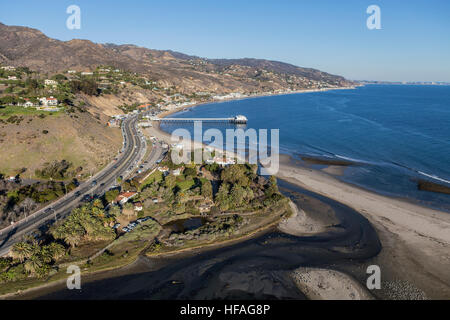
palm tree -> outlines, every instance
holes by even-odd
[[[47,246],[46,247],[49,251],[51,256],[54,261],[57,261],[65,255],[66,251],[66,250],[63,245],[60,244],[55,242],[53,242]]]
[[[24,269],[28,272],[33,275],[39,273],[40,269],[42,268],[44,264],[43,262],[38,255],[33,255],[31,258],[26,261],[24,265]]]
[[[18,259],[21,263],[32,256],[34,250],[33,245],[30,244],[26,242],[21,242],[14,244],[14,245],[10,251],[9,254],[13,259]]]
[[[73,248],[77,246],[82,240],[82,236],[78,235],[80,234],[73,233],[69,233],[71,234],[67,234],[64,238],[64,241],[68,244]]]
[[[42,248],[41,249],[37,254],[42,261],[47,264],[52,262],[53,258],[51,250],[49,247],[50,246],[46,246]]]

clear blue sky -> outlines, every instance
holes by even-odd
[[[101,0],[76,0],[8,1],[2,0],[0,4],[0,22],[9,25],[20,25],[36,28],[53,38],[64,40],[75,38],[89,39],[95,42],[129,43],[156,49],[169,49],[209,58],[234,58],[249,57],[273,59],[319,69],[354,79],[394,80],[405,81],[450,81],[450,1],[446,0],[380,0],[314,0],[277,0],[272,1],[230,0],[224,1],[208,0],[172,1],[134,0],[121,1]],[[76,3],[81,9],[81,30],[70,30],[66,28],[66,7]],[[368,30],[366,26],[367,8],[371,3],[381,7],[381,30]]]

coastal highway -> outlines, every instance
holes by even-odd
[[[39,229],[69,215],[72,209],[78,206],[83,202],[83,198],[87,195],[93,196],[102,194],[115,184],[118,177],[126,178],[132,174],[146,151],[146,143],[144,138],[137,129],[137,123],[138,117],[135,115],[127,117],[123,122],[122,127],[124,141],[124,146],[121,153],[118,158],[101,171],[74,190],[53,203],[8,227],[4,229],[0,230],[0,256],[6,255],[13,244],[21,240],[24,235],[30,234]]]

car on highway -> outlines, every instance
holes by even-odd
[[[77,197],[80,196],[81,192],[80,194],[80,191],[76,191],[74,195]]]
[[[97,185],[97,181],[95,180],[91,183],[91,187],[93,187]]]
[[[89,194],[85,194],[82,199],[83,202],[88,202],[92,200],[94,198]]]

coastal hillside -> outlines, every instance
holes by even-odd
[[[0,128],[2,148],[12,151],[0,166],[0,174],[15,175],[24,168],[28,168],[28,175],[34,178],[34,171],[49,162],[67,160],[84,169],[82,174],[86,175],[106,164],[101,159],[111,159],[108,149],[116,152],[120,138],[116,132],[117,122],[109,123],[112,117],[117,117],[125,113],[136,112],[142,104],[155,111],[160,111],[213,101],[251,96],[294,92],[300,90],[310,90],[346,87],[354,84],[342,77],[333,75],[314,69],[304,68],[281,62],[258,59],[207,59],[168,50],[155,50],[132,45],[100,44],[85,40],[62,41],[50,38],[38,30],[21,26],[8,26],[0,23]],[[64,152],[71,138],[78,143],[72,142],[76,152]],[[88,134],[79,128],[90,128]],[[55,105],[47,105],[48,101],[55,101]],[[58,129],[53,124],[64,126]]]
[[[45,73],[56,73],[71,69],[78,71],[89,71],[100,65],[106,65],[138,73],[167,87],[175,86],[177,90],[185,94],[197,92],[229,93],[237,91],[244,93],[256,93],[313,88],[336,87],[347,86],[353,84],[342,77],[329,74],[315,69],[303,68],[281,62],[255,59],[207,59],[183,54],[167,50],[154,50],[131,45],[99,44],[86,40],[59,41],[48,37],[38,30],[19,26],[7,26],[0,23],[0,62],[6,65],[23,66]]]

